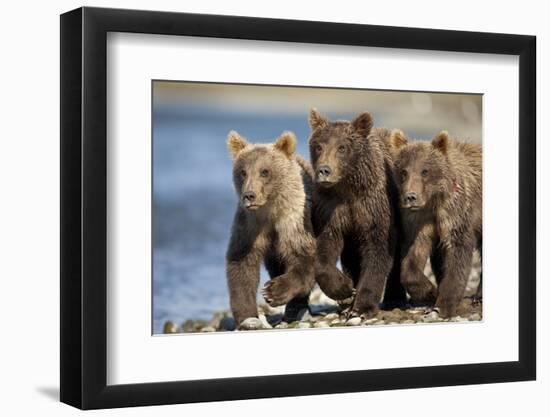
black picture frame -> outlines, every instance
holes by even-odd
[[[61,15],[61,307],[61,379],[61,402],[85,409],[308,395],[532,380],[536,378],[536,71],[536,38],[532,36],[288,20],[162,12],[93,8],[84,7]],[[107,386],[106,300],[107,184],[106,40],[108,32],[120,32],[311,43],[514,55],[519,56],[519,331],[519,361],[508,362],[268,376]]]

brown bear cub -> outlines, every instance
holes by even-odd
[[[361,113],[352,121],[330,121],[312,108],[309,119],[312,131],[309,141],[310,152],[315,176],[315,185],[313,197],[313,225],[317,243],[317,254],[315,262],[315,278],[321,289],[331,298],[339,300],[355,295],[354,301],[347,313],[348,317],[358,316],[369,317],[377,313],[383,294],[385,304],[406,302],[406,295],[399,283],[399,263],[397,257],[397,239],[398,221],[397,190],[393,175],[393,164],[389,140],[390,132],[386,129],[373,129],[373,120],[368,112]],[[336,267],[339,259],[343,272]]]
[[[434,304],[442,317],[451,317],[457,315],[457,309],[463,297],[472,265],[472,259],[475,248],[481,250],[482,236],[482,151],[479,145],[459,142],[450,138],[448,132],[442,131],[430,142],[419,141],[410,143],[400,130],[392,131],[390,142],[398,152],[395,163],[396,175],[399,184],[402,219],[404,233],[402,251],[401,280],[413,302]],[[428,279],[423,271],[429,257],[438,285],[437,289]],[[482,294],[480,285],[478,295]]]
[[[311,203],[312,173],[311,168],[305,160],[295,154],[296,139],[293,133],[285,132],[272,144],[250,144],[235,131],[228,134],[228,148],[233,161],[233,179],[235,188],[240,200],[234,219],[230,241],[226,256],[226,266],[231,308],[237,324],[250,317],[258,317],[256,298],[260,274],[260,266],[263,261],[271,279],[262,289],[262,295],[271,306],[286,305],[285,320],[296,320],[297,309],[307,306],[307,298],[314,284],[315,239],[313,235],[311,221]]]

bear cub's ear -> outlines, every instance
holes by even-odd
[[[274,148],[282,152],[289,158],[293,155],[296,149],[296,145],[297,141],[296,137],[293,132],[288,131],[284,131],[279,137],[274,144]]]
[[[313,107],[310,111],[309,118],[309,124],[312,130],[314,130],[318,128],[326,127],[327,126],[329,122],[327,118],[323,116],[314,108]]]
[[[439,151],[444,155],[446,156],[449,145],[450,140],[449,135],[447,131],[442,131],[436,135],[432,141],[432,145],[435,149]]]
[[[373,126],[373,120],[371,114],[368,112],[363,112],[356,117],[351,123],[355,131],[362,137],[367,137],[369,134]]]
[[[227,138],[227,144],[229,152],[233,160],[235,160],[240,152],[248,145],[248,142],[235,131],[230,131]]]
[[[391,131],[390,138],[390,146],[395,149],[397,150],[406,145],[408,142],[407,138],[403,131],[399,129],[394,129]]]

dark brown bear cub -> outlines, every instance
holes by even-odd
[[[393,131],[391,137],[391,142],[395,148],[399,149],[395,163],[396,173],[400,189],[401,210],[404,234],[401,280],[413,301],[433,303],[443,317],[454,316],[463,297],[472,265],[472,256],[476,247],[481,250],[482,236],[482,151],[479,145],[458,142],[450,138],[447,132],[441,132],[430,143],[420,141],[409,144],[402,131]],[[436,289],[423,272],[429,256],[438,285]]]
[[[234,185],[240,201],[234,219],[230,241],[226,257],[227,276],[231,308],[237,324],[250,317],[258,317],[256,299],[260,273],[260,266],[263,261],[272,279],[261,289],[264,297],[271,306],[286,305],[287,320],[293,320],[298,306],[307,304],[307,297],[314,284],[314,270],[315,240],[312,232],[311,217],[311,190],[312,186],[311,169],[308,163],[295,154],[296,139],[293,133],[285,132],[272,144],[250,144],[235,131],[228,134],[228,146],[233,162],[233,175]]]
[[[389,143],[389,131],[382,129],[374,129],[371,115],[367,112],[361,114],[352,121],[330,121],[312,109],[309,120],[312,131],[309,141],[310,153],[315,175],[315,184],[313,200],[313,223],[317,244],[317,253],[315,265],[315,277],[321,289],[330,297],[337,300],[348,298],[356,293],[354,301],[347,313],[348,317],[360,315],[368,317],[377,313],[387,282],[394,290],[385,294],[404,300],[405,294],[401,286],[396,290],[392,282],[399,284],[398,262],[394,262],[396,257],[398,218],[397,191],[393,176],[393,166]],[[336,267],[339,259],[343,272]]]

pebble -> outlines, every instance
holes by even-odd
[[[361,319],[360,317],[353,317],[346,321],[346,325],[349,326],[356,326],[360,325],[362,320]]]
[[[339,314],[335,313],[330,313],[325,316],[325,320],[331,321],[335,319],[339,319]]]
[[[164,325],[163,333],[168,334],[178,333],[179,331],[179,329],[177,325],[171,321],[167,321]]]
[[[333,325],[343,324],[342,323],[342,322],[339,318],[335,318],[337,319],[331,320],[330,324]]]
[[[376,325],[384,325],[387,323],[383,320],[378,320],[380,321],[377,321],[371,324]]]
[[[440,317],[438,313],[434,311],[432,311],[424,316],[422,319],[422,321],[426,323],[430,323],[439,321]]]
[[[197,332],[204,327],[210,325],[207,321],[201,320],[187,320],[183,323],[182,327],[184,332]]]
[[[263,328],[263,324],[261,320],[258,318],[254,317],[250,317],[246,319],[238,326],[239,330],[258,330]]]
[[[267,315],[266,317],[267,321],[271,326],[275,326],[280,323],[281,323],[283,318],[283,314],[278,314],[274,315]]]
[[[373,324],[380,320],[379,319],[375,317],[370,319],[365,320],[365,324]]]
[[[236,323],[233,317],[225,316],[220,320],[220,322],[218,328],[223,331],[233,331],[237,328]]]
[[[310,304],[309,309],[309,310],[314,317],[318,315],[325,316],[331,314],[333,314],[340,309],[338,307],[337,305],[323,304]],[[338,314],[335,315],[338,316]]]
[[[463,322],[468,321],[468,319],[460,316],[455,316],[450,319],[451,322]]]
[[[182,328],[184,332],[193,332],[194,330],[194,322],[191,320],[187,320],[183,323]]]
[[[284,308],[283,306],[275,307],[271,307],[269,304],[265,303],[260,303],[258,306],[258,315],[263,315],[261,314],[268,316],[281,314],[281,316],[284,312]]]
[[[276,329],[287,329],[289,327],[288,323],[283,321],[283,322],[280,323],[275,326]]]
[[[299,322],[297,328],[309,328],[311,327],[311,323],[307,322]]]
[[[409,319],[402,322],[404,324],[414,324],[415,322],[416,321],[412,320]]]
[[[302,322],[308,322],[313,319],[313,318],[309,311],[307,310],[305,310],[299,317]]]
[[[330,327],[329,323],[326,321],[319,321],[315,323],[314,322],[314,327],[317,328],[326,328]]]
[[[226,317],[226,314],[223,312],[216,312],[215,314],[214,312],[213,318],[210,322],[210,326],[214,327],[215,329],[220,328],[221,321]]]
[[[475,313],[471,315],[470,314],[469,319],[471,321],[480,321],[481,319],[481,315],[479,313]]]
[[[267,320],[266,316],[262,314],[260,314],[259,317],[259,319],[262,324],[262,328],[265,329],[271,329],[272,327],[272,326]]]
[[[217,330],[214,327],[210,326],[206,326],[201,329],[201,332],[214,332]]]

